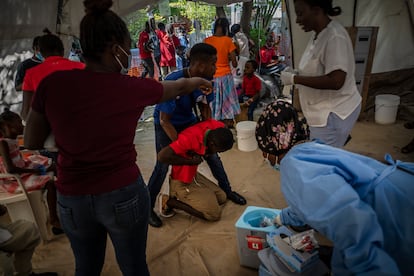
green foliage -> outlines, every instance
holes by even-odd
[[[254,53],[257,54],[260,47],[266,43],[266,38],[268,34],[267,30],[275,13],[277,9],[281,4],[281,0],[254,0],[253,9],[253,17],[252,15],[253,23],[253,27],[250,31],[250,38],[254,41],[255,45]]]
[[[215,19],[216,9],[214,5],[202,4],[204,3],[182,0],[170,0],[171,13],[174,15],[181,16],[189,19],[190,20],[198,20],[201,22],[202,30],[207,30],[210,28],[210,24]]]
[[[216,13],[216,9],[214,5],[210,5],[199,2],[195,2],[183,0],[170,0],[171,14],[173,16],[188,18],[189,20],[193,20],[197,19],[201,22],[202,30],[209,30],[211,22],[213,22]],[[145,9],[141,9],[134,12],[124,17],[124,21],[125,21],[130,32],[132,40],[132,45],[130,46],[136,48],[136,43],[138,39],[140,32],[145,28],[145,23],[148,19],[147,13]],[[153,11],[154,17],[156,22],[162,22],[166,23],[168,19],[161,16],[159,13],[158,7]]]
[[[134,48],[136,47],[136,43],[138,39],[139,35],[140,32],[144,29],[145,25],[145,21],[147,21],[148,17],[145,10],[141,9],[134,12],[128,15],[123,18],[127,25],[129,31],[131,35],[132,43],[131,47]]]
[[[266,40],[267,33],[263,29],[259,28],[252,28],[250,32],[250,36],[253,41],[254,41],[256,46],[259,48],[265,44]]]
[[[265,30],[268,28],[275,13],[277,9],[281,4],[281,0],[254,0],[254,4],[253,7],[255,16],[253,16],[254,20],[254,28],[261,28]]]

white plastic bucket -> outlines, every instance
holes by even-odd
[[[397,113],[399,104],[400,104],[400,97],[396,95],[388,94],[385,94],[381,95],[377,95],[375,99],[375,122],[379,124],[391,124],[395,122],[396,120]]]
[[[257,143],[255,136],[256,122],[252,121],[243,121],[236,124],[237,138],[238,148],[240,151],[244,151],[247,152],[256,150],[258,146]]]

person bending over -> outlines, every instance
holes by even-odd
[[[414,163],[407,163],[392,160],[390,156],[386,154],[387,165],[371,158],[350,152],[315,141],[306,143],[306,137],[302,135],[293,138],[298,125],[288,104],[267,107],[258,121],[256,136],[260,148],[266,153],[276,155],[280,164],[281,188],[288,205],[275,219],[275,223],[279,225],[301,226],[308,225],[332,241],[334,245],[331,265],[332,275],[412,275],[414,271],[412,265],[414,240],[412,215],[414,211]],[[280,121],[268,120],[277,110]]]
[[[201,90],[196,89],[190,94],[181,96],[169,101],[157,104],[154,110],[154,129],[156,153],[160,152],[162,148],[168,146],[171,142],[176,140],[179,133],[188,127],[197,123],[200,118],[203,121],[211,118],[211,110],[209,104],[214,99],[214,94],[204,95]],[[207,79],[212,79],[216,69],[217,51],[213,46],[205,43],[198,43],[193,46],[190,51],[190,63],[189,67],[170,73],[165,80],[172,80],[187,79],[195,76]],[[154,227],[162,227],[162,222],[153,209],[158,195],[163,184],[168,171],[168,164],[163,164],[157,160],[148,183],[151,201],[151,211],[149,219],[150,225]],[[210,154],[205,158],[213,175],[217,180],[220,187],[226,194],[228,199],[237,204],[243,205],[247,203],[244,197],[233,191],[220,158],[217,154]],[[163,214],[163,210],[159,210],[162,216],[168,216],[168,214]],[[196,110],[201,114],[196,115]]]
[[[223,123],[213,120],[206,120],[206,121],[198,123],[186,129],[179,134],[177,139],[159,152],[158,157],[159,161],[164,163],[173,164],[170,179],[170,199],[166,202],[170,208],[181,209],[194,216],[211,221],[219,220],[221,215],[221,209],[220,205],[226,201],[226,193],[215,184],[199,173],[197,173],[198,165],[202,162],[204,157],[219,152],[223,152],[232,148],[234,142],[232,132],[225,127]]]

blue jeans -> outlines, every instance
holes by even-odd
[[[70,242],[76,261],[76,275],[95,276],[100,275],[104,262],[107,238],[108,233],[115,249],[117,261],[123,275],[149,275],[146,259],[146,247],[149,211],[149,197],[147,187],[140,175],[137,181],[117,190],[102,194],[94,195],[66,196],[58,193],[58,205],[62,226]]]
[[[154,169],[148,183],[148,186],[150,194],[151,204],[151,209],[154,208],[156,199],[160,191],[164,181],[168,172],[168,164],[162,163],[157,160]],[[227,176],[220,158],[217,154],[213,154],[205,157],[205,159],[213,175],[217,180],[220,188],[227,194],[231,191],[231,187]],[[161,150],[161,149],[168,145],[172,142],[168,136],[163,129],[161,125],[157,124],[154,124],[155,139],[155,143],[157,155]],[[187,125],[185,126],[175,127],[178,133],[191,125]]]

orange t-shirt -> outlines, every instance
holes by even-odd
[[[214,77],[221,77],[231,73],[230,63],[229,58],[230,53],[236,50],[236,47],[231,38],[227,36],[211,36],[205,39],[205,43],[209,44],[213,46],[217,49],[217,54],[216,71]]]

